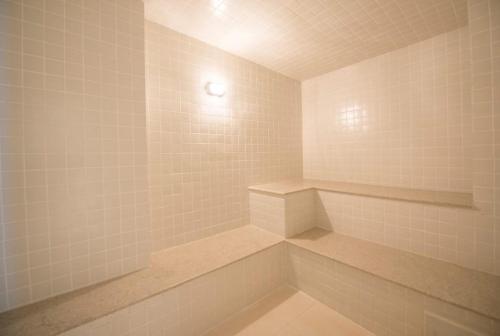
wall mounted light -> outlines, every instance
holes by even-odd
[[[205,90],[207,94],[213,96],[222,97],[224,96],[226,92],[226,88],[225,84],[218,82],[208,82],[205,86]]]

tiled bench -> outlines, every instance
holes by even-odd
[[[419,190],[350,183],[312,180],[293,180],[253,186],[249,186],[250,223],[288,238],[315,227],[319,227],[342,234],[411,252],[424,256],[441,260],[493,274],[500,274],[500,265],[493,252],[495,248],[493,240],[487,238],[493,235],[492,217],[487,210],[481,208],[484,204],[473,205],[472,194],[456,192]]]
[[[201,331],[265,295],[274,288],[284,283],[283,249],[282,238],[252,226],[245,226],[240,228],[153,254],[151,267],[117,279],[66,294],[0,314],[0,336],[102,335],[127,335],[133,331],[144,335],[149,327],[156,332],[169,328],[175,334],[187,331]],[[214,297],[216,286],[223,297]]]
[[[313,180],[293,180],[252,186],[248,187],[249,193],[251,223],[267,230],[285,237],[290,237],[317,226],[332,229],[331,217],[338,216],[338,211],[330,208],[341,205],[338,201],[332,200],[332,196],[339,201],[339,196],[354,202],[371,204],[375,207],[383,202],[391,203],[393,211],[413,205],[427,206],[442,209],[448,209],[452,212],[462,211],[475,212],[472,199],[472,194],[456,192],[423,190],[340,182]],[[380,235],[380,231],[372,230],[374,236]],[[352,211],[362,211],[359,208]]]
[[[473,336],[495,336],[500,335],[500,320],[496,319],[436,298],[400,284],[380,277],[295,245],[288,243],[287,250],[289,275],[288,280],[292,286],[315,298],[351,320],[377,335],[406,336],[450,335]],[[498,297],[498,293],[493,290],[491,294]],[[490,310],[483,306],[480,310]],[[460,296],[460,293],[454,293],[453,296]]]
[[[470,224],[470,216],[476,213],[471,194],[450,192],[428,191],[347,183],[307,180],[299,180],[267,184],[249,187],[251,223],[285,237],[287,242],[288,257],[289,283],[333,308],[378,335],[426,335],[435,332],[439,335],[500,335],[500,277],[459,265],[458,260],[447,260],[436,254],[427,255],[424,251],[397,244],[387,238],[386,230],[401,220],[401,229],[411,219],[415,225],[425,223],[432,230],[450,229],[456,225],[466,230]],[[434,216],[440,220],[427,220],[428,216]]]
[[[425,257],[366,241],[324,230],[320,228],[315,228],[287,240],[289,244],[370,274],[380,278],[411,289],[432,297],[475,312],[490,318],[500,320],[500,277],[485,273],[465,268],[449,263]]]
[[[356,183],[316,180],[305,179],[278,182],[252,186],[248,188],[249,191],[256,192],[278,196],[284,196],[299,192],[311,190],[326,191],[347,194],[370,197],[402,201],[427,204],[463,208],[470,209],[474,208],[472,193],[411,189],[407,188],[381,186]]]
[[[323,302],[376,334],[386,335],[424,335],[425,328],[462,328],[487,335],[496,335],[500,329],[500,283],[497,277],[457,266],[316,228],[286,240],[251,225],[154,254],[150,268],[101,284],[0,314],[0,335],[126,336],[161,333],[198,335],[287,282]]]

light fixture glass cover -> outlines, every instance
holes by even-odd
[[[218,82],[207,82],[206,87],[205,85],[205,90],[208,95],[220,97],[224,96],[226,92],[226,88],[225,84]]]

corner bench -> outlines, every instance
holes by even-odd
[[[323,257],[328,258],[391,282],[412,289],[421,293],[472,311],[490,318],[500,320],[500,277],[419,255],[328,231],[320,228],[315,228],[287,240],[288,244],[307,250]]]
[[[270,248],[282,242],[282,238],[253,226],[245,226],[236,229],[172,248],[153,254],[150,267],[115,279],[51,298],[6,312],[0,314],[0,336],[48,336],[57,335],[108,315],[160,294],[192,280]]]

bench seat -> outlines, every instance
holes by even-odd
[[[277,182],[266,184],[250,186],[248,191],[264,193],[282,197],[290,194],[308,190],[314,190],[341,193],[368,197],[394,200],[450,207],[470,209],[474,209],[472,193],[428,190],[415,189],[396,187],[344,182],[305,179],[303,180],[294,180]]]
[[[430,296],[475,312],[487,317],[500,320],[500,277],[474,270],[465,268],[446,262],[421,256],[408,252],[339,234],[319,228],[315,228],[286,240],[288,243],[363,271]]]
[[[153,254],[150,267],[119,278],[71,292],[49,299],[0,314],[0,336],[49,336],[56,335],[130,306],[201,276],[271,247],[282,242],[282,238],[253,226],[246,226],[172,248]]]

